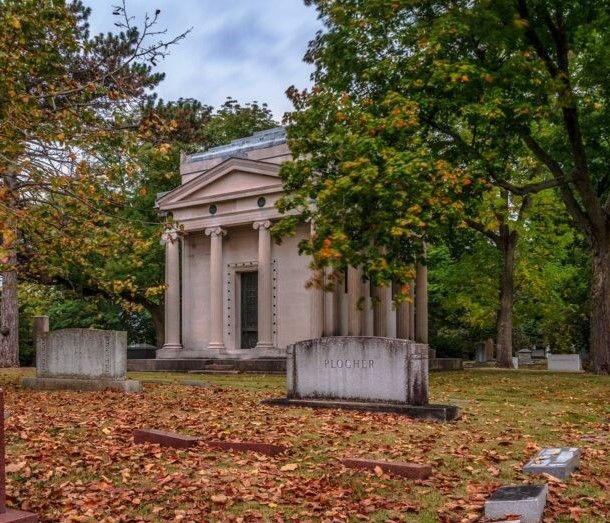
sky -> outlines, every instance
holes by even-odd
[[[302,0],[127,0],[128,12],[140,26],[146,12],[153,14],[156,8],[161,10],[159,27],[167,28],[169,37],[192,27],[190,34],[170,51],[170,55],[157,68],[167,76],[157,89],[159,96],[167,101],[181,98],[194,98],[217,108],[229,95],[243,103],[250,101],[267,102],[278,122],[285,112],[291,110],[291,105],[284,92],[291,84],[301,89],[310,85],[311,66],[302,61],[307,45],[321,26],[314,8],[305,6]],[[120,0],[85,0],[85,4],[92,8],[90,23],[92,33],[115,31],[112,5],[120,4]]]

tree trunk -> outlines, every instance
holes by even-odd
[[[164,305],[148,304],[144,305],[151,315],[155,331],[156,344],[157,348],[162,348],[165,340],[165,322]]]
[[[502,225],[500,229],[500,238],[497,246],[500,251],[502,259],[502,267],[500,285],[500,307],[498,312],[497,329],[497,355],[496,355],[498,366],[506,368],[512,368],[512,339],[513,317],[514,289],[514,273],[515,255],[518,236],[516,231],[511,231],[507,225]]]
[[[593,255],[592,282],[590,293],[591,300],[590,347],[592,370],[599,374],[610,374],[610,244],[605,242],[603,247],[594,250]]]
[[[9,270],[1,272],[2,280],[2,296],[0,302],[0,367],[19,367],[19,322],[17,276],[17,260],[16,253],[12,250],[6,265]]]

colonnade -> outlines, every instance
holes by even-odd
[[[412,301],[399,304],[395,307],[392,301],[393,289],[389,286],[370,289],[370,284],[363,280],[361,269],[350,267],[347,272],[347,292],[336,287],[333,291],[327,292],[320,288],[311,288],[311,308],[310,313],[311,337],[342,335],[358,336],[369,335],[414,339],[423,343],[428,343],[428,316],[427,267],[420,263],[417,267],[415,283],[411,285]],[[273,349],[272,309],[273,291],[270,221],[253,221],[253,228],[258,231],[258,340],[256,349]],[[180,261],[179,236],[176,231],[168,231],[163,236],[162,241],[166,248],[165,282],[165,349],[182,349],[180,331]],[[224,350],[223,329],[223,239],[228,232],[219,226],[205,229],[204,234],[210,237],[210,293],[209,297],[210,315],[210,338],[207,349]],[[372,322],[368,321],[367,310],[362,305],[367,302],[372,303],[373,309]],[[344,301],[347,302],[347,318],[344,317]]]

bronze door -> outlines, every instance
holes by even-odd
[[[258,339],[258,272],[243,272],[240,277],[241,281],[241,349],[250,349],[256,346]]]

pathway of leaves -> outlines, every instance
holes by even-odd
[[[177,385],[146,385],[143,394],[55,392],[30,392],[7,385],[8,480],[8,501],[39,514],[41,521],[125,522],[140,521],[479,521],[484,500],[499,485],[529,480],[519,472],[523,462],[544,444],[584,446],[583,467],[568,484],[550,480],[548,521],[603,521],[610,508],[606,492],[610,491],[608,454],[609,424],[604,409],[604,396],[610,381],[578,381],[580,389],[566,390],[569,379],[561,384],[545,375],[534,389],[545,386],[553,396],[532,404],[522,382],[492,374],[459,373],[432,379],[441,401],[451,397],[464,406],[464,419],[452,424],[417,422],[394,415],[288,409],[260,405],[260,399],[281,395],[277,382],[260,377],[261,389],[220,386],[194,388]],[[276,458],[209,450],[203,445],[188,451],[162,449],[153,445],[134,446],[131,437],[132,428],[151,427],[220,439],[246,439],[290,445],[292,454]],[[426,481],[413,482],[343,469],[336,458],[349,455],[433,463],[434,476]],[[518,387],[508,402],[500,391]]]

